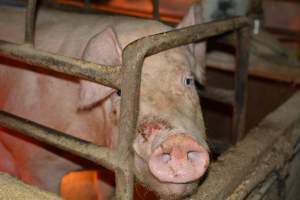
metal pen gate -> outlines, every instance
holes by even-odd
[[[34,29],[36,6],[36,0],[29,0],[26,17],[25,39],[25,43],[21,45],[0,41],[0,55],[57,72],[85,79],[117,89],[122,91],[121,104],[120,125],[118,139],[118,147],[116,151],[110,150],[109,148],[96,145],[58,131],[46,127],[3,111],[0,111],[0,126],[11,129],[46,143],[84,158],[115,172],[116,176],[116,199],[133,199],[133,186],[134,180],[133,167],[133,158],[131,146],[136,128],[139,110],[139,102],[141,75],[144,58],[168,49],[206,39],[219,34],[236,30],[238,38],[237,51],[236,91],[234,99],[235,101],[235,129],[239,131],[243,130],[244,125],[246,89],[249,45],[249,29],[250,21],[244,17],[240,17],[227,20],[197,25],[145,37],[135,41],[126,46],[122,53],[123,67],[112,67],[93,63],[73,58],[57,55],[34,49],[33,45],[34,37]]]

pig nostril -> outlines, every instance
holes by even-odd
[[[199,157],[200,153],[201,152],[193,151],[189,151],[187,154],[187,159],[191,161],[197,160],[196,159]]]
[[[206,172],[209,161],[209,156],[207,150],[193,139],[186,136],[179,136],[175,137],[174,138],[170,138],[165,141],[151,153],[148,163],[149,169],[153,176],[163,183],[186,183],[194,181],[200,178]]]
[[[161,157],[162,157],[162,161],[165,162],[167,162],[171,160],[171,155],[168,153],[163,153]]]

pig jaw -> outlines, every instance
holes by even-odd
[[[175,129],[163,120],[149,120],[151,121],[141,122],[138,129],[138,134],[133,145],[135,152],[135,173],[138,180],[144,185],[161,196],[174,199],[181,198],[191,193],[197,187],[197,182],[205,172],[208,166],[209,160],[208,151],[204,148],[205,144],[202,145],[198,143],[194,137]]]

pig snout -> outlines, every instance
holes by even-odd
[[[192,137],[185,135],[177,135],[172,135],[165,139],[158,147],[153,150],[149,160],[149,167],[152,174],[158,179],[162,182],[179,183],[185,183],[197,180],[204,174],[208,166],[209,162],[209,155],[206,149],[201,145],[196,142]]]

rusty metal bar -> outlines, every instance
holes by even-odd
[[[123,52],[123,60],[122,83],[121,87],[122,93],[121,104],[120,123],[118,141],[118,156],[119,166],[123,166],[123,170],[116,171],[116,184],[117,188],[116,189],[117,199],[133,199],[133,177],[134,179],[132,168],[133,170],[133,158],[131,146],[135,135],[139,110],[140,82],[141,84],[141,74],[143,62],[146,55],[147,51],[142,51],[146,48],[140,49],[140,45],[143,44],[147,45],[148,43],[144,42],[142,38],[132,43],[125,48]]]
[[[132,199],[133,190],[132,153],[131,145],[136,131],[137,122],[139,110],[139,103],[141,75],[143,62],[146,56],[152,55],[168,49],[194,42],[219,34],[249,25],[249,22],[247,18],[236,18],[234,19],[206,24],[197,25],[181,29],[153,35],[139,39],[127,45],[123,51],[123,65],[121,90],[123,95],[121,101],[121,110],[120,129],[118,141],[118,156],[119,166],[123,166],[123,170],[117,170],[116,182],[117,190],[116,188],[117,199]]]
[[[96,64],[78,59],[59,55],[38,50],[37,50],[30,46],[25,44],[23,45],[19,45],[3,41],[0,40],[0,55],[13,59],[21,61],[30,64],[43,68],[70,75],[86,79],[108,86],[116,89],[120,89],[120,66],[111,66]]]
[[[235,78],[235,93],[234,102],[233,125],[233,136],[232,141],[234,144],[241,140],[244,135],[245,131],[246,111],[247,86],[248,76],[249,55],[250,45],[250,27],[245,27],[237,30],[237,36],[238,40],[237,45],[236,67]]]
[[[36,139],[39,141],[44,142],[51,145],[63,150],[70,152],[83,158],[87,159],[105,167],[113,171],[117,166],[115,154],[111,150],[106,147],[99,146],[83,140],[53,129],[47,127],[26,119],[17,116],[0,110],[0,126],[10,129],[15,130],[28,136]]]
[[[184,45],[206,39],[210,37],[214,36],[250,25],[250,20],[246,17],[237,17],[230,19],[226,20],[207,23],[200,24],[180,29],[174,30],[167,32],[157,34],[140,39],[140,43],[144,43],[147,44],[147,47],[140,46],[139,48],[147,48],[147,56],[155,54],[165,50],[179,46]]]
[[[29,44],[33,46],[34,40],[34,32],[35,20],[36,8],[37,0],[28,0],[27,8],[26,13],[25,37],[25,43]]]
[[[47,200],[64,200],[56,194],[45,191],[33,186],[25,184],[20,180],[8,174],[1,172],[0,173],[0,199],[3,200],[42,200],[40,199]]]
[[[153,17],[154,19],[159,21],[160,20],[159,5],[159,0],[152,0],[153,12]]]

